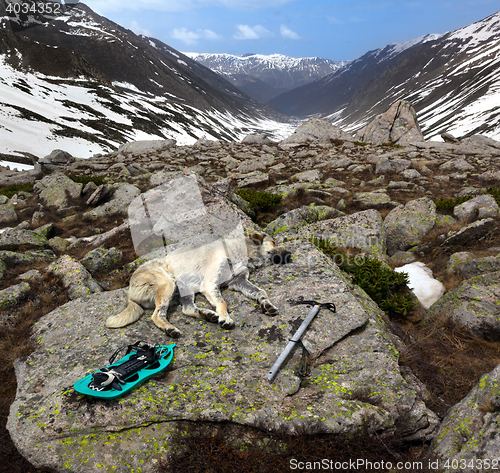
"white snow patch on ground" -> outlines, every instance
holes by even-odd
[[[414,293],[422,305],[427,310],[433,304],[443,296],[446,290],[443,284],[439,281],[433,278],[433,274],[431,269],[421,262],[414,262],[395,269],[396,272],[401,273],[407,273],[410,281],[408,286]]]

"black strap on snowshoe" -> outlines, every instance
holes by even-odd
[[[137,351],[129,359],[121,364],[110,369],[104,368],[97,372],[93,373],[91,382],[89,388],[96,391],[100,391],[113,389],[120,391],[129,378],[142,369],[155,363],[160,358],[161,354],[156,345],[151,345],[143,341],[139,341],[132,345],[126,345],[118,349],[110,358],[110,364],[113,364],[120,352],[127,348],[125,356],[132,351]]]

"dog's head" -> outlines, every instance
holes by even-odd
[[[271,263],[276,264],[285,264],[291,262],[291,254],[289,251],[277,246],[271,237],[263,233],[252,232],[247,240],[247,250],[250,266],[256,267]]]

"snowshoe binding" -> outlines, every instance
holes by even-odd
[[[173,358],[173,349],[176,344],[164,345],[152,345],[143,341],[139,341],[132,345],[124,346],[115,351],[109,361],[110,365],[81,379],[74,384],[75,391],[90,396],[109,399],[113,399],[121,396],[166,368]],[[126,348],[126,355],[115,363],[118,354]]]

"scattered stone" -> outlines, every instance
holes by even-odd
[[[30,270],[22,274],[17,277],[18,279],[26,282],[35,281],[39,281],[42,277],[42,275],[40,271],[36,270]]]
[[[303,206],[297,209],[292,210],[281,215],[267,226],[264,231],[270,235],[275,236],[285,232],[292,235],[297,233],[298,230],[306,225],[327,219],[343,215],[345,215],[337,209],[327,206],[317,206],[313,204],[307,206]]]
[[[447,132],[445,132],[440,135],[443,140],[448,143],[455,143],[455,144],[459,143],[459,140],[451,134]]]
[[[23,297],[27,294],[30,289],[29,283],[23,282],[22,283],[14,285],[0,291],[0,309],[4,310],[12,307],[18,304]]]
[[[47,271],[61,277],[64,287],[68,289],[68,297],[71,300],[90,295],[95,293],[102,292],[102,288],[94,281],[90,273],[86,270],[84,266],[68,255],[64,255],[47,267]]]
[[[471,223],[473,224],[468,225],[457,231],[451,232],[447,237],[444,244],[449,245],[462,245],[471,240],[480,240],[486,236],[495,226],[495,221],[491,218],[487,218]]]
[[[381,158],[376,165],[375,174],[381,174],[400,173],[404,171],[409,168],[412,164],[410,160],[398,158],[390,159],[392,158]]]
[[[326,120],[314,117],[298,127],[291,136],[283,140],[279,144],[280,149],[286,149],[314,143],[321,143],[330,142],[334,140],[342,140],[353,141],[353,137],[344,132],[339,128],[333,125]]]
[[[58,253],[63,253],[72,244],[67,239],[56,236],[48,240],[49,247],[54,251]]]
[[[389,257],[399,250],[404,251],[413,246],[420,244],[425,236],[431,231],[436,222],[436,204],[430,199],[426,197],[406,203],[406,205],[401,205],[392,210],[387,216],[384,222],[385,230],[387,238],[387,246]]]
[[[87,200],[86,203],[87,206],[91,206],[96,205],[102,200],[109,191],[105,185],[103,184],[102,184],[95,188],[95,189]]]
[[[33,189],[38,195],[44,206],[55,207],[59,210],[69,207],[70,203],[70,199],[75,199],[80,197],[83,186],[83,184],[75,182],[68,177],[61,173],[56,173],[45,177],[36,183]]]
[[[10,228],[0,234],[0,250],[19,251],[34,249],[39,249],[46,248],[48,244],[47,240],[34,231],[15,228]]]
[[[84,187],[82,191],[82,195],[86,195],[89,194],[91,195],[97,190],[98,186],[93,181],[89,181]],[[88,202],[87,205],[89,205]]]
[[[44,174],[50,174],[56,172],[64,171],[65,168],[76,161],[74,157],[69,153],[63,150],[55,149],[50,154],[39,160],[35,166],[35,170],[39,170]]]
[[[439,166],[439,171],[454,172],[475,171],[475,167],[471,165],[463,158],[457,158],[449,161]]]
[[[54,224],[52,223],[48,223],[37,228],[33,231],[42,237],[48,240],[50,236],[54,230]]]
[[[333,245],[340,248],[356,248],[361,250],[366,253],[371,255],[382,261],[386,261],[386,240],[383,222],[380,213],[373,209],[357,212],[357,213],[319,222],[305,226],[299,232],[300,235],[307,238],[312,237],[328,240]]]
[[[149,154],[160,153],[164,151],[168,150],[176,145],[176,140],[172,139],[167,139],[163,140],[151,140],[137,141],[123,144],[118,148],[118,152],[124,155],[128,154],[135,155]]]
[[[322,175],[321,174],[318,170],[308,170],[310,171],[305,171],[294,175],[293,177],[291,178],[301,182],[307,182],[312,183],[314,182],[318,183],[321,179]]]
[[[492,195],[480,195],[453,208],[453,213],[456,218],[462,221],[467,221],[476,218],[481,219],[491,217],[496,217],[500,215],[500,209],[495,199]]]
[[[407,179],[418,179],[424,177],[415,169],[409,169],[405,170],[401,173],[404,178]]]
[[[500,171],[488,171],[483,173],[478,176],[478,179],[484,182],[491,183],[500,183]]]
[[[9,224],[17,222],[18,218],[17,214],[16,213],[14,205],[11,203],[7,203],[3,204],[0,204],[0,224]]]
[[[80,263],[92,274],[104,271],[118,264],[122,261],[123,255],[121,251],[114,247],[107,249],[99,247],[86,254],[85,257],[80,260]]]
[[[500,256],[488,256],[480,258],[475,258],[473,254],[469,252],[458,252],[451,255],[446,268],[446,272],[449,274],[461,275],[467,279],[486,273],[500,271]]]
[[[127,215],[128,206],[136,196],[140,195],[140,190],[135,186],[130,184],[122,183],[116,188],[115,192],[110,201],[103,204],[83,214],[84,219],[96,219],[106,217],[111,217],[123,215]]]
[[[393,255],[391,256],[389,260],[392,265],[397,266],[401,266],[409,264],[417,261],[416,257],[415,256],[412,252],[408,251],[398,251]]]
[[[470,252],[463,251],[461,252],[457,252],[452,254],[449,259],[446,267],[445,272],[450,275],[457,275],[461,273],[461,269],[464,264],[473,260],[474,258],[474,254]]]
[[[500,271],[487,273],[467,280],[458,287],[444,295],[425,315],[425,320],[429,322],[441,317],[449,317],[457,325],[477,337],[490,341],[500,341],[500,306],[498,302],[500,298]]]
[[[362,205],[362,207],[367,208],[382,209],[395,207],[399,205],[399,203],[392,201],[389,195],[383,192],[372,191],[374,192],[359,192],[354,195],[354,201]]]
[[[248,135],[243,138],[242,143],[254,145],[267,145],[275,143],[271,140],[270,140],[268,136],[264,134],[251,134],[253,135]]]
[[[131,176],[137,176],[142,175],[148,173],[148,171],[141,166],[136,163],[132,163],[128,165],[127,164],[126,169]]]

